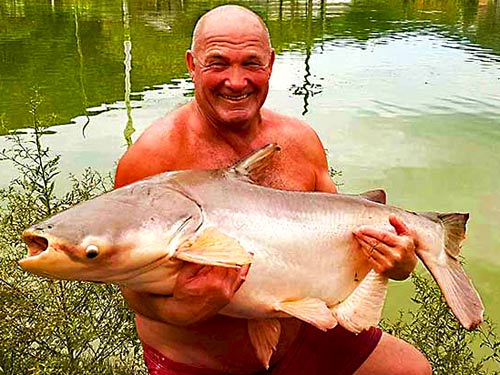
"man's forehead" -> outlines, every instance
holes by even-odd
[[[200,47],[207,47],[218,43],[239,45],[244,44],[267,48],[270,47],[269,37],[263,22],[259,19],[257,15],[246,9],[238,7],[231,7],[227,6],[222,9],[210,12],[202,18],[195,32],[196,44]]]
[[[200,52],[207,54],[213,54],[219,51],[221,53],[231,51],[238,51],[247,52],[247,54],[254,54],[256,55],[265,53],[266,54],[270,51],[269,46],[266,42],[258,38],[253,38],[247,35],[215,34],[203,39],[200,44]]]

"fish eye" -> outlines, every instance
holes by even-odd
[[[99,250],[97,246],[95,245],[89,245],[86,249],[86,257],[90,259],[96,258],[98,255],[99,254]]]

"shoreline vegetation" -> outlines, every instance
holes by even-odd
[[[30,101],[32,126],[28,134],[24,135],[13,134],[8,136],[11,147],[0,151],[0,161],[9,162],[17,168],[19,175],[5,188],[0,190],[0,338],[0,374],[87,375],[93,374],[114,375],[147,374],[142,358],[142,349],[136,334],[132,313],[128,308],[117,287],[113,285],[51,280],[28,274],[17,265],[17,261],[27,253],[19,234],[30,225],[80,202],[94,197],[112,188],[112,176],[102,176],[88,167],[79,178],[70,174],[71,188],[66,194],[57,197],[54,191],[60,158],[41,143],[51,119],[40,119],[36,113],[40,102],[37,95]]]
[[[26,273],[16,264],[27,252],[20,238],[21,231],[36,222],[85,200],[90,199],[112,188],[112,175],[103,176],[88,167],[79,178],[70,174],[71,189],[61,196],[55,193],[56,177],[59,173],[60,157],[43,145],[43,137],[53,120],[38,118],[37,109],[41,100],[36,96],[30,102],[31,130],[22,136],[15,133],[7,136],[11,148],[0,150],[0,162],[13,164],[20,174],[6,188],[0,189],[0,338],[0,374],[87,375],[101,374],[106,375],[147,375],[142,358],[142,349],[136,334],[132,313],[127,307],[116,286],[90,283],[49,280]],[[417,346],[431,362],[434,374],[475,375],[500,375],[500,340],[495,326],[487,319],[478,331],[468,332],[460,327],[444,302],[439,290],[431,280],[416,273],[411,277],[416,291],[412,300],[417,307],[409,311],[400,311],[400,317],[393,321],[383,320],[381,326],[384,330]],[[338,177],[340,172],[332,170],[332,175]]]

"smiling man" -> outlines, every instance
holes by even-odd
[[[260,184],[284,190],[336,192],[336,188],[329,176],[327,162],[322,144],[313,130],[302,122],[262,108],[267,95],[275,56],[265,24],[257,15],[245,8],[229,5],[216,8],[203,16],[196,25],[191,49],[186,54],[187,67],[195,85],[195,99],[151,125],[122,158],[117,169],[115,186],[119,187],[164,171],[195,168],[206,169],[226,167],[268,143],[278,143],[283,150],[273,161]],[[139,293],[123,288],[122,292],[132,309],[137,312],[136,323],[139,336],[144,346],[146,364],[152,375],[242,374],[304,375],[362,374],[430,374],[430,366],[421,353],[410,345],[374,328],[355,336],[339,326],[325,333],[291,318],[281,320],[282,330],[279,344],[271,359],[271,368],[265,371],[256,356],[248,335],[246,321],[216,314],[229,302],[244,280],[249,267],[238,270],[197,265],[186,263],[178,278],[172,296]],[[405,279],[416,265],[414,240],[403,222],[391,216],[392,232],[386,232],[368,228],[355,234],[375,270],[393,279]]]

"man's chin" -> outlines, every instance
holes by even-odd
[[[258,114],[252,115],[246,110],[242,110],[240,111],[232,111],[229,113],[224,113],[219,116],[220,122],[229,127],[239,128],[243,128],[249,125],[256,119],[258,119]]]

